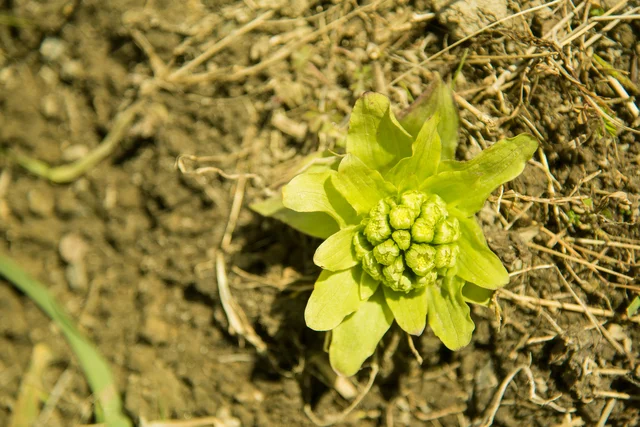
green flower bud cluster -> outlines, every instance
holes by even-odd
[[[361,261],[364,271],[377,280],[397,291],[408,292],[434,283],[439,276],[444,276],[447,270],[455,266],[459,250],[456,242],[460,235],[459,221],[454,217],[449,216],[445,202],[438,195],[428,195],[419,191],[407,191],[397,198],[391,197],[380,200],[371,210],[368,216],[362,222],[362,230],[355,234],[352,242],[357,259]]]

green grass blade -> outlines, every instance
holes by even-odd
[[[0,255],[0,275],[5,277],[30,298],[53,320],[58,324],[76,355],[85,374],[89,385],[97,400],[100,408],[96,410],[97,417],[109,427],[131,427],[131,422],[122,412],[122,404],[109,367],[106,361],[98,352],[91,342],[86,339],[76,327],[70,317],[66,315],[50,293],[47,288],[29,276],[16,264],[8,258]]]

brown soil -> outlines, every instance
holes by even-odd
[[[57,166],[74,161],[95,149],[114,125],[116,114],[139,102],[142,109],[111,156],[70,183],[57,184],[31,174],[0,153],[0,249],[46,285],[111,363],[128,413],[134,420],[185,419],[214,415],[230,426],[313,426],[304,409],[307,404],[319,418],[330,417],[350,405],[324,375],[323,335],[306,329],[302,315],[317,269],[310,260],[318,242],[248,210],[248,203],[262,199],[282,184],[297,160],[314,151],[340,147],[351,106],[365,89],[387,93],[400,111],[426,88],[436,72],[450,78],[467,48],[469,53],[457,81],[462,123],[459,159],[469,158],[493,141],[527,131],[541,138],[541,150],[520,177],[493,198],[480,215],[491,246],[515,275],[493,310],[473,307],[476,330],[472,343],[460,352],[449,352],[430,331],[412,341],[424,361],[420,366],[403,335],[395,329],[386,336],[378,354],[379,374],[361,404],[338,424],[478,426],[496,409],[494,426],[596,425],[601,418],[614,427],[639,425],[640,372],[636,366],[640,329],[624,312],[638,292],[640,152],[635,113],[610,86],[605,72],[592,61],[594,52],[638,84],[640,20],[625,21],[605,32],[603,21],[562,49],[558,41],[590,15],[583,10],[559,30],[557,41],[543,40],[542,35],[572,9],[569,1],[519,18],[518,25],[489,29],[421,66],[413,66],[455,41],[448,37],[461,31],[443,13],[432,19],[416,16],[432,10],[426,1],[383,2],[375,10],[368,2],[356,13],[351,2],[255,0],[249,1],[160,0],[66,1],[0,0],[0,17],[16,17],[22,20],[0,20],[0,145]],[[44,379],[45,392],[62,386],[61,397],[43,426],[66,426],[92,423],[92,400],[82,372],[60,332],[32,302],[5,282],[0,282],[0,425],[7,425],[34,345],[45,342],[56,356]],[[230,242],[223,251],[231,292],[267,350],[258,352],[252,342],[233,333],[218,294],[215,262],[235,201],[245,196]],[[579,303],[592,308],[611,310],[608,316],[596,316],[604,335],[584,313],[550,307],[549,302]],[[171,73],[227,36],[231,40],[203,64],[177,75]],[[521,65],[497,92],[485,90],[509,65]],[[606,132],[598,105],[619,121],[616,137]],[[247,34],[234,33],[268,10],[273,14]],[[206,161],[185,159],[183,173],[175,165],[180,155],[210,156]],[[368,380],[369,368],[351,380],[360,391]],[[522,1],[511,14],[541,3]],[[531,46],[538,57],[517,62]],[[598,33],[604,36],[587,48],[583,44]],[[205,165],[220,169],[227,177],[211,169],[190,173]],[[543,298],[542,305],[525,297]]]

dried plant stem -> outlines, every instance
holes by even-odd
[[[285,59],[302,46],[338,27],[355,16],[374,9],[387,0],[377,0],[365,6],[360,7],[306,36],[285,46],[266,59],[256,64],[234,72],[229,70],[216,70],[182,77],[181,82],[185,84],[195,84],[212,80],[233,82],[241,80],[249,76],[257,74],[263,71],[274,64]]]
[[[616,399],[609,399],[606,405],[601,414],[601,416],[597,424],[596,423],[596,427],[605,427],[608,419],[615,406],[616,402],[617,402]]]
[[[559,252],[531,242],[526,245],[532,248],[555,256],[575,262],[584,265],[593,270],[601,271],[618,277],[630,281],[634,279],[631,277],[615,271],[589,262],[582,259]]]
[[[239,29],[233,31],[228,35],[214,44],[204,52],[175,71],[168,76],[167,80],[172,81],[178,80],[186,74],[193,70],[204,63],[220,51],[230,45],[236,38],[249,32],[261,25],[265,21],[273,16],[274,12],[275,11],[271,10],[262,14]]]
[[[305,404],[304,409],[305,413],[314,424],[320,427],[327,427],[341,422],[359,405],[362,400],[368,393],[372,387],[379,370],[377,363],[372,363],[368,382],[362,391],[353,401],[348,407],[338,414],[332,415],[331,414],[322,419],[315,415],[309,404]]]
[[[65,165],[53,167],[41,161],[13,151],[9,151],[9,157],[16,161],[20,165],[32,173],[55,183],[68,183],[75,180],[87,172],[107,157],[113,152],[127,132],[138,114],[143,110],[144,102],[140,101],[133,104],[123,111],[117,114],[112,127],[99,146],[84,157],[72,163]]]
[[[584,307],[578,304],[565,303],[554,300],[545,299],[516,294],[505,289],[500,289],[498,292],[499,297],[509,300],[521,302],[534,305],[558,309],[580,313],[584,313],[585,309],[596,316],[611,318],[615,317],[617,315],[612,310],[590,307]],[[628,318],[629,321],[640,324],[640,315],[639,315]]]
[[[229,323],[229,332],[233,334],[237,334],[249,341],[255,347],[259,353],[265,353],[267,349],[266,345],[263,341],[257,334],[250,324],[244,312],[233,297],[229,288],[224,258],[223,253],[219,251],[216,255],[216,273],[218,289],[221,302]]]

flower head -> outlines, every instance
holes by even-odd
[[[457,142],[457,116],[449,88],[438,81],[432,89],[431,96],[421,99],[400,122],[394,117],[387,98],[377,93],[367,93],[357,101],[351,117],[345,154],[337,166],[312,169],[293,178],[283,189],[282,206],[267,213],[277,217],[307,233],[325,239],[314,255],[314,262],[323,269],[315,285],[305,311],[306,324],[316,331],[331,331],[330,360],[335,370],[344,375],[355,374],[394,321],[409,334],[420,335],[428,324],[448,348],[455,350],[469,344],[474,327],[467,302],[485,302],[490,293],[508,283],[509,276],[498,257],[488,248],[482,231],[474,217],[494,189],[519,175],[537,147],[536,139],[526,134],[498,142],[469,162],[458,162],[453,159]],[[266,212],[264,207],[254,206],[255,210]]]

